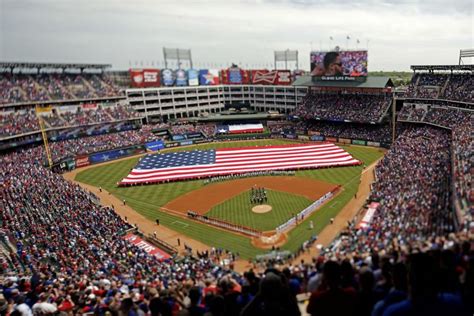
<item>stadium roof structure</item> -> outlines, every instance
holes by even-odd
[[[82,69],[80,70],[89,69],[100,70],[104,71],[104,70],[112,67],[112,64],[100,64],[78,63],[47,63],[25,62],[0,62],[0,69],[10,69],[11,72],[15,69],[37,69],[38,71],[42,69]]]
[[[204,122],[211,122],[230,121],[253,120],[264,120],[273,119],[277,120],[282,119],[286,116],[284,114],[280,114],[258,113],[253,113],[251,114],[238,114],[228,115],[216,114],[205,117],[188,118],[187,121]]]
[[[393,87],[394,85],[390,77],[376,76],[368,76],[365,81],[325,81],[321,80],[317,81],[313,81],[311,76],[302,76],[293,82],[293,86],[321,87],[328,88],[353,88],[376,89],[384,89],[389,87]]]
[[[474,65],[412,65],[410,68],[414,71],[432,71],[436,70],[443,71],[473,71],[474,69]]]

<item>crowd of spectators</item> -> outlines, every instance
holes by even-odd
[[[463,209],[466,209],[468,204],[474,202],[474,196],[472,196],[471,181],[472,183],[471,168],[473,151],[472,148],[472,124],[474,116],[471,112],[457,108],[432,106],[428,105],[418,105],[418,109],[414,106],[405,104],[401,111],[403,116],[398,115],[398,119],[415,122],[422,122],[429,123],[444,127],[450,128],[452,132],[453,161],[454,169],[453,175],[456,193],[460,197],[463,204]],[[422,117],[414,114],[422,108],[426,114]],[[473,214],[467,214],[465,216],[469,216],[472,221]]]
[[[149,132],[145,132],[142,130],[130,130],[128,131],[85,137],[84,137],[49,143],[50,150],[54,161],[57,161],[63,158],[94,153],[96,152],[129,146],[142,144],[146,142],[158,139],[158,137]]]
[[[304,119],[315,119],[317,118],[327,120],[340,121],[347,120],[355,122],[378,122],[383,116],[391,104],[392,100],[389,96],[383,95],[357,94],[326,94],[308,93],[297,107],[294,114]]]
[[[207,137],[212,137],[215,133],[215,128],[216,128],[215,124],[173,124],[170,126],[170,130],[173,135],[181,135],[191,133],[202,133]]]
[[[415,98],[442,99],[469,102],[474,102],[474,77],[471,73],[459,74],[454,74],[450,75],[441,73],[428,73],[418,74],[418,73],[413,76],[410,84],[407,88],[406,96]]]
[[[474,256],[469,242],[461,235],[446,235],[454,230],[446,196],[450,167],[450,135],[444,130],[431,127],[417,126],[406,128],[376,170],[377,180],[373,186],[372,199],[379,200],[381,204],[368,230],[353,229],[353,225],[329,248],[310,262],[283,262],[286,267],[276,265],[273,260],[265,261],[266,266],[240,274],[221,264],[223,257],[234,258],[234,254],[214,249],[198,253],[187,247],[187,254],[162,262],[122,239],[123,233],[134,225],[118,217],[112,208],[100,206],[96,197],[39,164],[43,154],[41,146],[0,156],[0,184],[1,247],[5,250],[0,258],[0,314],[5,315],[65,315],[88,314],[104,315],[209,316],[249,316],[258,315],[287,316],[300,315],[296,295],[311,292],[306,310],[312,315],[471,315],[473,307]],[[120,137],[132,140],[134,131]],[[115,139],[104,140],[115,144]],[[81,143],[77,147],[89,146]]]
[[[372,125],[352,123],[327,122],[310,120],[312,121],[302,121],[297,124],[296,130],[305,133],[313,134],[318,133],[323,136],[330,137],[337,137],[370,141],[387,143],[391,142],[391,135],[392,131],[389,124]]]
[[[451,173],[450,156],[450,135],[446,130],[421,125],[406,127],[376,168],[376,180],[372,185],[370,200],[379,201],[380,205],[367,229],[350,228],[347,233],[337,241],[331,251],[336,254],[356,254],[360,256],[376,251],[393,249],[394,245],[403,248],[417,246],[437,236],[445,236],[449,233],[454,231],[454,214],[448,206],[450,202],[449,187]]]
[[[0,113],[0,137],[6,137],[25,133],[39,130],[39,124],[36,115],[33,111],[25,111],[27,112],[13,113]]]
[[[365,257],[354,251],[352,258],[338,259],[328,252],[308,262],[298,261],[283,262],[277,259],[254,264],[254,269],[239,274],[220,262],[225,258],[229,260],[236,255],[216,248],[198,252],[187,246],[187,252],[166,261],[160,261],[122,238],[124,232],[133,227],[133,223],[128,223],[117,215],[112,208],[100,206],[96,197],[39,165],[37,157],[41,157],[41,146],[0,156],[1,197],[0,206],[2,247],[9,250],[2,258],[0,285],[0,312],[4,315],[70,315],[85,314],[108,315],[151,315],[246,316],[261,315],[286,316],[301,315],[299,307],[303,306],[310,315],[419,315],[469,315],[472,311],[474,258],[470,243],[458,237],[428,239],[429,249],[421,248],[419,253],[397,238],[398,248],[378,248],[364,249],[370,254]],[[439,137],[433,128],[419,135],[414,128],[401,137]],[[297,294],[311,293],[307,306],[297,303]],[[387,211],[379,217],[394,221],[393,212]],[[408,234],[392,225],[392,232],[397,235]],[[376,234],[380,240],[391,239],[392,235]],[[412,216],[415,224],[420,222]],[[354,242],[360,241],[360,234]]]
[[[120,88],[113,83],[107,75],[95,74],[59,74],[55,73],[29,74],[18,74],[0,73],[0,104],[37,101],[58,100],[83,99],[112,96],[117,96],[121,94]]]
[[[46,123],[46,128],[51,127],[68,127],[104,123],[114,121],[131,119],[140,117],[140,114],[129,107],[123,106],[106,106],[108,107],[86,110],[78,110],[74,107],[74,111],[61,112],[53,111],[48,114],[45,113],[41,114]],[[37,118],[33,110],[25,112],[0,114],[2,124],[0,126],[0,137],[12,136],[28,132],[38,131],[40,129]]]
[[[451,76],[445,90],[443,95],[445,99],[462,101],[469,102],[474,102],[474,76],[471,74],[465,74],[459,75]]]
[[[462,121],[452,130],[453,144],[453,156],[454,174],[453,174],[456,193],[461,200],[461,207],[471,213],[465,214],[467,221],[474,222],[474,211],[468,207],[474,203],[474,192],[472,186],[472,171],[473,155],[474,151],[472,137],[472,119]]]

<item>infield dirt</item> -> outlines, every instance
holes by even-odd
[[[211,184],[205,186],[199,189],[192,191],[177,198],[164,205],[162,209],[176,211],[185,213],[190,210],[202,215],[206,213],[215,206],[238,195],[243,192],[249,190],[253,187],[262,187],[276,191],[281,191],[303,196],[313,201],[318,199],[325,194],[337,188],[337,185],[312,179],[296,177],[267,176],[269,177],[260,177],[239,179],[235,179],[224,182]]]

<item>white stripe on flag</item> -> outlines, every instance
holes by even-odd
[[[188,179],[211,176],[243,173],[257,171],[282,170],[290,170],[306,168],[315,168],[333,166],[355,165],[361,163],[341,148],[331,143],[325,143],[323,144],[305,144],[261,147],[237,148],[216,150],[215,157],[215,162],[212,164],[201,164],[186,166],[169,167],[154,169],[133,169],[129,175],[122,180],[121,184],[146,183],[160,182],[170,180]]]

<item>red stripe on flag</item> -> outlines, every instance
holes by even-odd
[[[173,180],[179,180],[213,176],[244,173],[256,171],[287,170],[291,170],[334,166],[344,166],[361,164],[358,160],[354,159],[351,155],[332,143],[323,143],[321,144],[307,144],[234,148],[220,149],[216,150],[216,156],[214,164],[183,166],[144,170],[138,169],[134,169],[120,184],[152,183]]]

